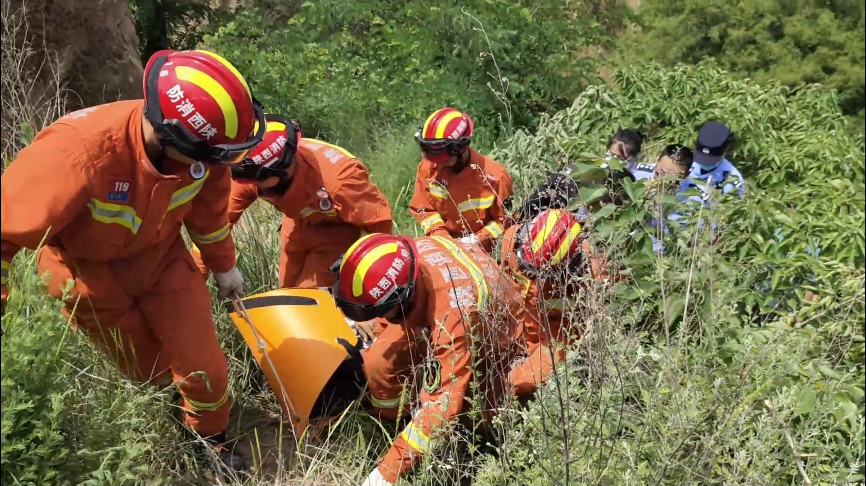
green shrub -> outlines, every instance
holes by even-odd
[[[514,127],[533,126],[542,112],[567,106],[595,74],[595,64],[583,50],[607,44],[610,39],[601,21],[612,24],[620,17],[619,9],[593,7],[591,2],[574,2],[563,8],[562,2],[544,1],[526,5],[510,0],[476,0],[456,6],[453,2],[411,0],[387,3],[364,1],[347,2],[330,0],[306,3],[286,21],[270,22],[273,12],[266,6],[241,10],[234,19],[205,40],[208,47],[230,59],[252,81],[256,94],[268,109],[299,118],[306,132],[358,151],[381,131],[406,126],[405,137],[412,137],[415,128],[433,110],[447,104],[466,110],[477,121],[479,144],[491,143],[499,134]]]
[[[863,114],[866,91],[863,66],[866,61],[864,6],[862,2],[833,2],[802,0],[792,2],[754,1],[737,3],[706,0],[681,1],[671,0],[651,0],[641,2],[638,28],[622,38],[618,48],[624,62],[629,63],[639,60],[654,60],[672,67],[676,62],[696,63],[708,58],[737,77],[748,77],[760,83],[775,81],[795,89],[807,83],[819,83],[838,92],[843,114],[858,116],[858,132],[862,135]]]
[[[805,475],[817,484],[863,481],[864,454],[864,258],[862,229],[865,225],[863,141],[849,135],[832,95],[809,86],[792,96],[786,89],[736,80],[708,63],[666,69],[654,62],[618,70],[610,78],[617,87],[590,87],[571,107],[543,121],[535,134],[520,132],[493,152],[528,186],[540,169],[557,167],[603,153],[606,137],[621,126],[641,126],[648,134],[644,159],[654,159],[666,143],[692,144],[697,127],[708,118],[722,119],[731,125],[742,141],[729,157],[749,179],[746,198],[715,197],[698,216],[719,226],[692,224],[663,237],[667,254],[654,255],[648,236],[662,237],[645,224],[660,206],[687,214],[684,205],[648,195],[643,184],[625,184],[628,204],[623,208],[604,207],[589,221],[588,230],[618,263],[627,264],[626,279],[612,294],[601,288],[583,294],[572,314],[589,329],[538,402],[503,419],[508,433],[498,459],[492,459],[480,477],[483,484],[688,484],[698,482],[736,484],[790,484]],[[816,257],[806,250],[809,245],[822,249]],[[818,297],[807,301],[807,289]]]
[[[44,288],[35,273],[34,252],[23,251],[13,268],[11,297],[3,319],[2,392],[2,484],[136,484],[143,480],[153,484],[159,483],[158,470],[170,470],[178,459],[172,451],[183,450],[178,429],[172,428],[167,401],[172,391],[151,390],[128,382],[92,347],[80,332],[74,334],[59,311],[61,303],[45,296]]]

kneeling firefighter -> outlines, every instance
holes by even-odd
[[[363,485],[391,485],[412,470],[423,454],[429,451],[436,434],[448,430],[450,424],[466,406],[474,372],[481,385],[485,415],[489,416],[505,393],[508,364],[516,354],[525,316],[519,286],[505,275],[480,246],[457,242],[446,236],[416,237],[370,234],[357,241],[332,268],[338,274],[332,292],[339,307],[347,317],[359,321],[377,318],[383,328],[364,356],[366,374],[372,402],[384,418],[397,418],[405,383],[412,381],[412,365],[428,361],[420,397],[420,408]],[[472,347],[483,349],[473,359]]]
[[[580,285],[578,277],[586,272],[586,266],[594,279],[601,280],[608,278],[603,259],[593,251],[590,242],[581,236],[581,225],[573,214],[559,209],[547,209],[528,222],[510,228],[503,237],[501,259],[502,265],[522,286],[524,300],[529,311],[540,318],[536,320],[527,320],[523,335],[525,340],[526,352],[521,361],[512,367],[509,381],[513,392],[518,398],[531,398],[539,386],[544,384],[556,365],[565,359],[565,346],[572,340],[579,338],[582,330],[571,319],[570,307],[576,304]]]
[[[302,138],[299,126],[294,121],[278,115],[268,114],[264,141],[249,153],[240,166],[232,169],[231,197],[228,212],[230,225],[236,224],[245,210],[258,198],[266,200],[284,214],[281,229],[281,252],[279,260],[279,286],[283,288],[306,288],[329,287],[333,282],[333,275],[329,270],[330,265],[363,233],[392,233],[392,212],[384,194],[369,178],[369,174],[362,162],[343,148],[313,139]],[[208,270],[192,249],[200,270],[206,279]]]

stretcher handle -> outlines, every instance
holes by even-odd
[[[257,342],[258,349],[262,352],[278,383],[284,400],[288,407],[293,419],[299,424],[300,418],[287,393],[285,388],[275,367],[267,352],[265,343],[257,331],[255,326],[249,316],[241,298],[236,292],[232,292],[231,298],[235,311],[242,316],[251,329]]]

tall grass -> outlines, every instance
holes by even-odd
[[[657,276],[663,290],[656,292],[632,273],[625,285],[616,288],[586,281],[578,303],[569,311],[586,332],[532,404],[507,403],[489,428],[491,444],[461,426],[444,438],[412,479],[415,484],[737,484],[862,484],[864,462],[863,367],[849,361],[863,354],[863,269],[839,264],[828,274],[838,291],[788,313],[753,320],[740,305],[744,291],[705,234],[671,236],[672,254],[643,264],[646,273]],[[229,361],[232,416],[229,431],[234,447],[250,459],[251,475],[243,476],[216,467],[182,431],[172,400],[173,388],[157,389],[128,382],[80,333],[73,332],[58,310],[62,304],[47,297],[35,270],[34,251],[22,251],[13,264],[8,307],[2,321],[2,484],[271,484],[360,484],[399,430],[396,424],[378,421],[355,405],[336,419],[316,425],[296,442],[280,419],[277,403],[249,349],[214,296],[212,307],[219,337]],[[418,227],[406,210],[420,153],[412,137],[415,127],[396,127],[363,137],[356,131],[328,141],[343,145],[363,161],[391,204],[398,233],[418,234]],[[245,277],[248,295],[276,287],[280,216],[268,203],[256,202],[233,232],[238,249],[237,265]],[[575,142],[577,127],[558,122],[543,126],[537,138],[520,133],[496,150],[509,163],[520,196],[540,181],[545,154],[560,163],[575,155],[567,151],[591,144]],[[625,225],[603,234],[592,220],[586,229],[595,241],[627,240],[632,227]],[[610,258],[616,262],[632,261],[626,249],[611,244]],[[4,35],[4,137],[7,132],[6,58],[8,36]],[[348,116],[334,126],[366,126]],[[62,90],[46,106],[62,107]],[[14,155],[15,143],[7,154],[4,140],[4,161]],[[25,108],[15,123],[29,119]],[[9,0],[4,0],[4,29]]]

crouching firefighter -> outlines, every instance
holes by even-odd
[[[65,299],[64,314],[76,330],[82,330],[95,346],[103,350],[128,378],[163,385],[177,382],[181,396],[183,421],[190,430],[221,444],[229,419],[226,358],[218,341],[210,311],[210,296],[185,245],[180,229],[184,225],[200,249],[202,259],[214,272],[220,298],[243,293],[243,279],[235,264],[235,251],[227,216],[230,187],[229,168],[263,139],[265,117],[243,77],[223,57],[204,51],[160,51],[153,55],[143,71],[144,99],[114,102],[69,113],[42,130],[9,167],[2,176],[2,300],[5,308],[7,294],[6,281],[10,263],[21,248],[37,249],[38,273],[48,275],[48,293],[56,299]],[[69,280],[75,282],[68,294],[64,292]]]
[[[431,448],[431,444],[467,407],[471,381],[477,379],[484,396],[479,399],[488,418],[506,392],[507,365],[515,354],[522,329],[525,309],[520,298],[520,289],[479,246],[459,243],[445,236],[417,237],[371,234],[357,241],[333,268],[338,275],[332,291],[337,304],[346,316],[357,321],[378,318],[384,327],[364,356],[365,371],[372,400],[384,418],[396,418],[405,386],[412,387],[412,364],[428,363],[420,393],[420,407],[363,485],[392,485],[411,471]]]
[[[532,398],[538,387],[544,384],[557,365],[565,360],[565,346],[580,337],[582,330],[572,319],[581,285],[580,277],[588,272],[596,280],[608,279],[604,261],[581,234],[581,225],[573,214],[559,209],[547,209],[525,223],[510,228],[503,237],[501,259],[502,265],[516,281],[522,285],[523,296],[530,313],[540,317],[536,320],[527,320],[523,334],[527,351],[512,368],[509,380],[514,394],[519,398]]]
[[[384,194],[369,178],[369,174],[362,162],[343,148],[313,139],[302,138],[300,128],[294,121],[278,115],[268,114],[264,141],[247,155],[242,164],[232,169],[231,197],[228,212],[229,224],[236,224],[245,210],[258,198],[266,200],[283,214],[280,239],[281,245],[278,273],[278,286],[284,288],[307,288],[330,287],[334,277],[328,268],[354,242],[363,234],[375,232],[392,233],[392,212]],[[198,257],[197,263],[206,279],[209,270]]]

